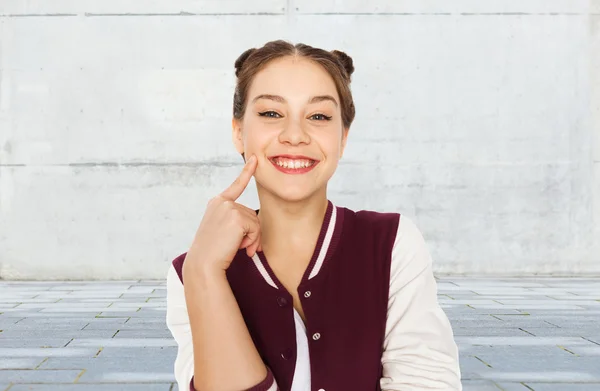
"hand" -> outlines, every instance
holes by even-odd
[[[253,256],[257,251],[261,251],[260,240],[260,228],[258,216],[255,211],[236,202],[247,186],[257,167],[257,158],[253,155],[247,161],[239,177],[226,189],[222,193],[210,200],[191,247],[187,254],[184,266],[191,264],[212,270],[226,271],[238,250],[244,248],[248,256]]]

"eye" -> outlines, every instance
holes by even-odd
[[[313,115],[309,118],[319,121],[327,121],[331,120],[332,117],[331,116],[327,116],[323,114],[319,113]]]
[[[281,118],[282,116],[278,113],[274,111],[265,111],[263,112],[259,112],[258,115],[262,117],[273,118]]]

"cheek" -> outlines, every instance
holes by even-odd
[[[245,147],[249,150],[257,150],[263,148],[268,145],[272,137],[268,131],[261,124],[248,122],[242,132],[242,140]]]
[[[253,119],[244,118],[243,122],[242,123],[242,140],[245,145],[252,144],[252,143],[256,136],[256,125],[253,120]]]
[[[342,142],[341,135],[335,132],[331,132],[325,137],[321,137],[319,143],[322,147],[323,151],[329,159],[339,159],[341,155],[342,151]]]

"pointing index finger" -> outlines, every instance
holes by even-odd
[[[257,159],[253,154],[247,161],[242,171],[232,184],[221,193],[221,197],[231,201],[235,201],[238,197],[239,198],[247,186],[254,173],[256,169],[257,163]]]

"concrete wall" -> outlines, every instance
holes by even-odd
[[[600,1],[566,0],[412,0],[408,1],[258,0],[172,0],[168,1],[112,0],[0,0],[0,277],[6,279],[112,279],[163,278],[170,260],[188,247],[209,198],[230,183],[242,165],[230,141],[230,115],[234,81],[233,62],[242,51],[278,37],[349,52],[357,65],[353,86],[358,111],[347,154],[330,187],[330,199],[342,206],[404,212],[416,221],[428,239],[438,273],[515,274],[549,273],[568,274],[600,273]],[[241,199],[253,208],[258,204],[252,188]]]

